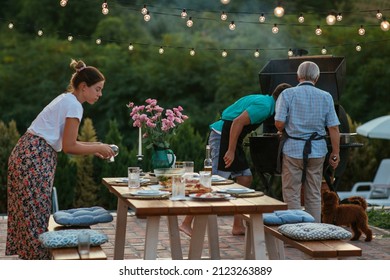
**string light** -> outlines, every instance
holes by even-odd
[[[133,51],[134,49],[134,47],[131,42],[128,47],[129,51]]]
[[[149,22],[151,18],[150,13],[149,15],[149,11],[148,10],[144,16],[144,20],[147,22]]]
[[[224,57],[227,57],[228,54],[226,50],[223,50],[221,54],[223,58]]]
[[[256,58],[260,56],[260,53],[258,49],[256,49],[256,51],[254,53],[254,57],[256,57]]]
[[[274,14],[275,16],[281,18],[279,17],[283,17],[284,13],[284,8],[279,5],[274,9]]]
[[[277,24],[274,24],[273,28],[272,26],[272,33],[277,34],[279,32],[279,28],[278,28]]]
[[[160,53],[158,54],[163,54],[164,52],[164,50],[162,46],[161,46],[158,51]]]
[[[190,51],[190,55],[193,56],[195,55],[195,51],[193,47]]]
[[[322,34],[322,30],[318,24],[317,27],[315,31],[315,34],[319,36]]]
[[[383,15],[382,14],[380,11],[381,10],[377,10],[376,17],[378,19],[382,19]]]
[[[222,11],[221,16],[221,20],[225,21],[226,19],[227,21],[227,13],[226,15],[224,11]]]
[[[298,22],[300,23],[304,23],[304,19],[305,20],[303,15],[302,12],[298,18]]]
[[[229,29],[231,30],[235,30],[236,26],[234,22],[235,21],[231,21],[231,23],[229,25]]]
[[[43,30],[38,30],[38,33],[37,31],[38,36],[41,36],[39,37],[43,36]]]
[[[326,48],[324,46],[321,51],[321,52],[324,56],[327,52]]]
[[[102,13],[103,15],[107,15],[109,12],[107,1],[103,1],[105,2],[102,4]]]
[[[380,28],[384,31],[388,31],[390,28],[389,22],[388,21],[384,19],[381,23]]]
[[[187,27],[192,27],[193,25],[192,17],[189,17],[189,18],[186,23]]]
[[[67,5],[67,1],[69,0],[61,0],[60,3],[60,5],[61,7],[65,7]]]
[[[144,6],[141,10],[141,13],[144,15],[146,15],[148,11],[147,7],[146,6],[145,4]]]
[[[230,0],[221,0],[221,3],[226,5],[230,3]]]
[[[263,13],[262,13],[259,18],[259,22],[264,23],[266,19]]]
[[[329,25],[334,25],[336,21],[336,16],[332,13],[330,14],[326,17],[326,23]]]
[[[293,56],[293,52],[291,48],[290,48],[287,54],[288,54],[289,57],[292,57]]]
[[[13,29],[14,27],[14,25],[11,21],[8,25],[9,30],[10,29]]]
[[[338,22],[342,21],[343,17],[341,13],[337,13],[339,14],[336,16],[337,21],[340,21]]]
[[[360,52],[362,48],[361,47],[359,43],[356,45],[356,51]]]
[[[68,35],[67,39],[68,39],[69,42],[72,42],[73,40],[73,36],[72,35]]]
[[[358,34],[362,36],[365,34],[365,28],[364,30],[363,25],[361,25],[361,26],[358,30]]]
[[[181,18],[183,18],[183,19],[187,17],[187,14],[186,9],[183,9],[181,13]]]
[[[96,38],[96,44],[99,45],[103,42],[102,41],[99,37],[97,40]]]

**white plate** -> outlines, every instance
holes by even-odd
[[[169,194],[169,192],[167,191],[151,190],[139,190],[131,194],[141,196],[160,196]]]
[[[220,192],[234,194],[236,194],[251,193],[255,192],[255,190],[247,188],[227,188],[229,189],[225,189],[218,191]]]
[[[212,195],[210,195],[210,193],[200,195],[195,193],[194,194],[190,194],[189,197],[195,200],[212,201],[225,200],[230,198],[231,197],[230,194],[212,193]]]
[[[212,175],[211,181],[214,182],[219,182],[226,181],[227,179],[221,176],[217,175]]]

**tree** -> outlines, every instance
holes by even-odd
[[[77,170],[76,174],[77,180],[75,188],[74,207],[88,207],[93,206],[96,204],[99,187],[95,182],[93,178],[93,155],[85,155],[81,156],[76,156],[72,159],[76,162]],[[90,142],[96,142],[96,133],[93,127],[92,119],[86,118],[83,125],[80,130],[79,141]]]

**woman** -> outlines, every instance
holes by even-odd
[[[42,110],[15,146],[9,158],[7,183],[8,195],[8,221],[6,251],[6,255],[18,255],[22,259],[49,259],[49,253],[47,249],[43,248],[38,239],[39,235],[47,230],[50,215],[52,190],[57,162],[57,152],[63,151],[68,154],[81,155],[94,154],[101,158],[108,158],[115,155],[108,144],[82,142],[77,140],[79,126],[83,115],[82,103],[86,102],[92,105],[101,97],[105,81],[103,74],[93,66],[86,66],[84,62],[72,60],[70,65],[75,71],[71,78],[67,92],[58,96]]]

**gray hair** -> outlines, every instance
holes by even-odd
[[[298,79],[303,79],[307,81],[309,81],[316,82],[320,75],[320,70],[317,64],[313,62],[309,61],[305,61],[299,65],[297,72]]]

